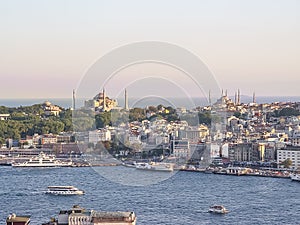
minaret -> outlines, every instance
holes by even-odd
[[[103,87],[103,111],[104,111],[108,110],[106,108],[106,99],[105,90]]]
[[[211,105],[211,90],[209,90],[208,100],[209,102],[210,107]]]
[[[237,104],[237,92],[235,92],[235,99],[234,100],[236,106]]]
[[[240,89],[238,89],[238,94],[237,103],[239,106],[241,98],[240,97]]]
[[[127,112],[129,109],[128,104],[128,100],[127,89],[125,89],[125,106],[124,108]]]
[[[253,92],[253,103],[256,103],[256,99],[255,92]]]
[[[228,97],[227,90],[226,88],[225,92],[225,96]]]
[[[75,109],[75,89],[73,89],[73,93],[72,98],[73,102],[71,103],[73,103],[72,107],[74,111]]]

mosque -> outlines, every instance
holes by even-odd
[[[101,112],[108,112],[112,110],[113,109],[117,108],[118,105],[117,100],[109,98],[106,94],[105,91],[105,89],[103,89],[102,92],[98,93],[93,99],[87,100],[84,103],[84,107],[87,108],[92,108],[96,110],[94,111]],[[125,90],[125,103],[124,108],[125,110],[129,110],[128,103],[128,98],[126,88]]]

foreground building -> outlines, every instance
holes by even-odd
[[[43,225],[135,225],[136,223],[136,217],[134,212],[99,212],[92,210],[86,210],[77,205],[75,205],[72,209],[68,210],[61,210],[56,221],[49,222],[49,223]]]
[[[16,214],[12,214],[8,216],[6,220],[6,225],[29,225],[30,223],[30,216],[16,216]]]
[[[286,148],[278,149],[277,152],[277,165],[280,166],[285,160],[290,159],[292,163],[291,168],[295,169],[300,168],[300,147],[287,146]]]

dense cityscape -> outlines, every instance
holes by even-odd
[[[29,167],[44,163],[43,167],[52,166],[67,167],[114,166],[132,167],[145,170],[199,172],[227,175],[241,175],[283,178],[299,180],[298,176],[300,159],[300,130],[299,126],[300,102],[277,102],[261,104],[257,104],[253,93],[253,101],[247,104],[241,103],[239,89],[236,93],[233,100],[228,97],[227,92],[223,92],[217,102],[212,104],[210,98],[207,106],[190,109],[159,105],[142,108],[129,108],[127,89],[124,94],[125,102],[123,107],[119,106],[116,100],[109,98],[103,90],[92,99],[85,101],[83,107],[75,109],[75,90],[73,94],[73,107],[66,109],[46,101],[41,104],[11,108],[1,106],[0,111],[1,157],[0,162],[2,166],[23,167]],[[75,206],[70,210],[61,210],[57,220],[53,219],[45,224],[64,224],[67,219],[69,224],[85,224],[80,221],[96,224],[100,221],[122,221],[126,224],[136,224],[136,217],[134,212],[103,212],[87,211],[79,206]],[[77,193],[82,193],[73,186],[50,186],[48,192],[56,194]],[[18,221],[27,224],[31,221],[29,216],[17,216],[13,214],[7,218],[7,224]],[[222,213],[228,212],[223,206],[213,206],[213,212]]]
[[[179,108],[175,109],[169,106],[160,105],[129,109],[127,93],[125,93],[125,107],[117,106],[117,102],[107,97],[103,91],[92,99],[85,102],[85,106],[77,110],[65,109],[47,102],[31,106],[12,108],[1,107],[0,121],[1,147],[2,162],[7,161],[6,157],[12,157],[16,160],[36,154],[42,150],[48,153],[53,153],[60,157],[80,157],[86,151],[104,148],[113,156],[123,161],[128,160],[158,160],[171,159],[176,162],[186,163],[200,167],[206,167],[212,164],[220,165],[233,163],[247,165],[255,164],[266,167],[279,168],[286,168],[296,170],[299,166],[300,161],[299,102],[281,102],[257,104],[253,95],[253,103],[242,104],[238,93],[232,101],[225,92],[216,103],[203,107],[192,109]],[[72,111],[75,116],[72,124]]]
[[[0,54],[0,224],[15,225],[203,225],[211,224],[235,225],[299,225],[300,179],[300,98],[299,91],[300,25],[300,1],[291,0],[283,1],[239,1],[233,0],[195,1],[117,1],[40,1],[36,0],[18,1],[2,0],[0,4],[1,49]]]

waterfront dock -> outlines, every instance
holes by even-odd
[[[243,168],[239,168],[237,167],[233,169],[229,167],[230,168],[220,168],[216,167],[218,168],[184,168],[180,169],[180,171],[189,172],[197,172],[211,174],[222,175],[226,175],[233,176],[231,175],[238,176],[249,176],[266,177],[279,178],[290,179],[291,172],[286,170],[270,169],[259,169]]]

